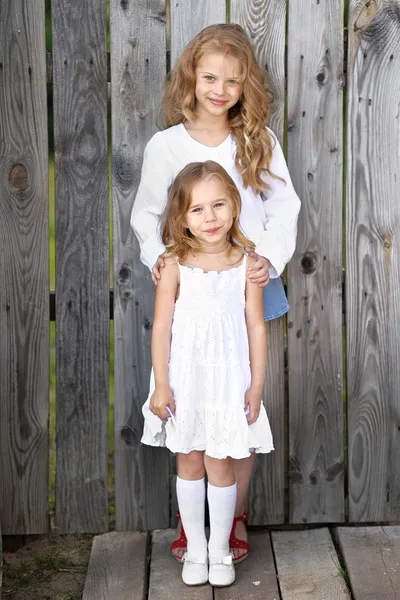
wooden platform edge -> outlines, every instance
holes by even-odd
[[[148,575],[148,555],[149,533],[121,532],[112,531],[95,537],[93,541],[82,600],[133,600],[132,591],[134,590],[135,598],[146,598]]]

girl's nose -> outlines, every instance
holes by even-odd
[[[211,210],[206,211],[205,214],[205,221],[207,222],[211,222],[215,220],[215,216],[214,211],[210,209]]]
[[[220,96],[224,95],[225,88],[223,80],[217,80],[216,83],[214,90],[216,94]]]

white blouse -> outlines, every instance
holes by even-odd
[[[166,250],[160,239],[159,231],[160,217],[166,205],[168,188],[176,176],[189,162],[213,160],[223,166],[234,181],[241,195],[242,205],[240,224],[245,235],[255,244],[257,253],[271,262],[270,277],[275,278],[279,276],[294,253],[297,233],[297,223],[300,206],[300,201],[293,187],[282,150],[273,133],[269,130],[275,141],[270,171],[284,180],[268,177],[267,182],[270,187],[261,194],[255,194],[251,187],[244,188],[241,177],[235,166],[236,142],[231,134],[219,145],[215,147],[206,146],[196,141],[188,132],[182,123],[155,134],[148,143],[145,149],[140,183],[131,214],[131,225],[138,239],[141,250],[141,261],[151,270],[159,255]]]

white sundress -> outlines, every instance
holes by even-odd
[[[154,390],[154,377],[151,373],[149,397],[143,407],[144,425],[142,443],[153,446],[165,446],[175,453],[188,453],[194,450],[203,451],[209,456],[220,459],[231,457],[237,459],[248,457],[251,450],[260,453],[268,453],[274,449],[269,421],[263,404],[257,421],[253,425],[248,425],[244,408],[245,392],[249,388],[251,379],[248,338],[245,317],[246,256],[241,265],[222,272],[210,271],[178,265],[180,273],[180,294],[174,309],[169,367],[169,381],[176,408],[175,415],[164,422],[149,410],[150,398]]]

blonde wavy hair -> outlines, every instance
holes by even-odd
[[[186,226],[186,217],[191,205],[193,189],[200,182],[214,177],[220,180],[224,187],[228,197],[232,201],[233,213],[233,223],[228,235],[229,246],[228,251],[228,259],[233,248],[238,248],[241,252],[254,250],[256,246],[240,231],[239,218],[241,210],[241,201],[240,194],[234,182],[222,166],[212,161],[190,163],[179,172],[168,191],[168,199],[161,223],[161,238],[167,252],[182,261],[186,259],[189,253],[198,254],[200,247],[199,243]]]
[[[163,98],[159,112],[163,117],[163,127],[169,127],[187,121],[194,121],[197,117],[195,109],[196,68],[206,53],[227,53],[237,57],[242,67],[241,83],[242,87],[241,97],[235,106],[230,109],[228,115],[228,123],[237,145],[235,164],[242,177],[245,188],[251,186],[256,194],[269,187],[263,178],[265,174],[276,177],[270,170],[270,165],[275,141],[266,128],[273,96],[267,85],[264,72],[258,64],[252,45],[244,30],[238,24],[216,24],[203,29],[185,48],[177,60],[175,66],[167,77]]]

